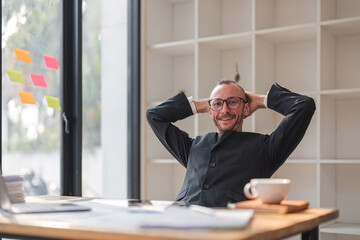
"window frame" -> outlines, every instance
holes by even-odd
[[[82,0],[75,0],[73,1],[63,0],[63,28],[62,49],[63,55],[62,59],[61,80],[62,110],[61,114],[62,118],[61,125],[61,156],[60,171],[61,195],[70,196],[82,196]],[[128,198],[140,198],[140,124],[141,116],[140,111],[141,107],[140,56],[140,22],[141,17],[140,4],[140,0],[128,0],[128,70],[128,147]],[[0,113],[0,139],[2,142],[2,110]],[[0,149],[0,174],[2,174],[2,146]],[[0,94],[0,104],[2,104],[2,83],[3,79],[1,77]],[[0,67],[2,73],[2,44],[1,42]],[[0,4],[0,16],[2,21],[2,4]],[[0,32],[2,32],[2,23],[0,26]]]
[[[140,0],[128,0],[128,75],[128,148],[128,198],[133,199],[140,199],[141,193],[140,194],[141,188],[140,181],[141,171],[140,172],[141,165],[141,137],[140,133],[141,125],[141,50],[141,11]]]
[[[63,7],[63,58],[61,75],[62,95],[62,114],[61,151],[61,172],[60,176],[61,180],[61,195],[70,196],[82,196],[82,0],[67,1],[63,0]]]

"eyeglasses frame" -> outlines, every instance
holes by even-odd
[[[210,109],[214,111],[219,111],[223,109],[224,103],[225,101],[229,109],[234,110],[234,109],[238,109],[241,105],[241,101],[244,101],[242,102],[247,103],[247,101],[241,97],[230,97],[226,99],[216,98],[212,99],[208,101]],[[229,107],[229,105],[227,101],[232,98],[236,98],[241,100],[240,101],[239,107],[235,108],[233,108]],[[222,101],[222,105],[220,109],[216,110],[212,109],[211,106],[211,101],[215,101],[213,100],[220,100]]]

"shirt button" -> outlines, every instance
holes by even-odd
[[[210,163],[209,167],[210,166],[212,168],[213,168],[217,165],[214,163]]]
[[[202,187],[206,190],[208,190],[210,188],[209,185],[206,184]]]

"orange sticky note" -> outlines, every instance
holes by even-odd
[[[30,58],[29,51],[24,50],[16,48],[14,48],[14,50],[16,54],[18,60],[21,61],[31,64],[31,60]]]
[[[30,92],[25,92],[19,91],[18,93],[21,100],[22,104],[36,104],[35,100],[32,93]]]

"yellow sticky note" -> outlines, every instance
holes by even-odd
[[[36,104],[35,100],[32,93],[30,92],[25,92],[19,91],[18,93],[22,103],[25,104]]]
[[[60,107],[59,99],[54,97],[49,96],[45,96],[48,104],[49,105],[47,106],[52,108],[61,110],[61,105]]]
[[[6,70],[7,73],[11,81],[19,83],[25,84],[25,82],[22,76],[22,73],[20,71]]]
[[[29,51],[24,50],[16,48],[14,48],[14,50],[16,54],[18,60],[21,61],[31,64],[31,60],[30,58]]]

